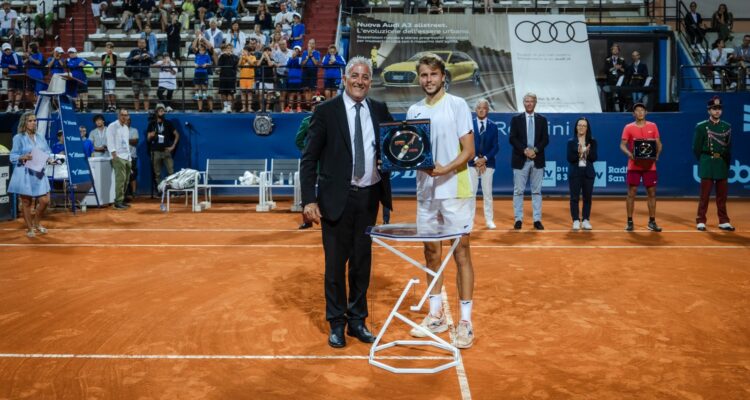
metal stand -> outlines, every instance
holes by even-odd
[[[390,313],[370,349],[369,360],[370,364],[394,373],[401,374],[417,373],[432,374],[458,365],[460,357],[459,349],[421,326],[399,312],[400,308],[410,289],[420,281],[416,279],[410,279]],[[415,225],[383,225],[372,228],[368,232],[374,242],[431,276],[431,280],[417,305],[412,305],[409,310],[414,311],[421,310],[430,293],[445,269],[461,239],[467,232],[457,232],[449,233],[443,232],[419,233]],[[403,368],[394,366],[377,359],[377,352],[396,346],[431,346],[450,353],[449,362],[430,368]],[[384,239],[407,242],[420,242],[451,240],[452,244],[450,248],[437,271],[432,271],[425,266],[384,241]],[[395,317],[415,329],[422,331],[428,339],[397,340],[381,344],[382,339]]]

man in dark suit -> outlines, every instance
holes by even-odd
[[[685,14],[684,21],[685,28],[689,38],[689,42],[690,46],[696,49],[704,40],[706,29],[704,28],[703,19],[700,13],[697,12],[697,3],[693,0],[689,6],[689,12]]]
[[[371,239],[365,232],[367,227],[375,224],[378,211],[378,201],[392,210],[389,175],[378,170],[377,163],[379,152],[377,144],[379,123],[393,120],[385,104],[366,98],[371,85],[372,69],[370,61],[362,57],[353,57],[347,65],[344,78],[345,93],[319,105],[313,114],[308,135],[308,142],[303,152],[300,172],[303,210],[306,220],[321,224],[325,261],[325,278],[326,318],[330,325],[329,345],[338,348],[345,346],[344,328],[348,325],[346,333],[368,344],[376,339],[364,324],[368,314],[366,294],[369,284],[371,265]],[[349,293],[347,297],[347,270],[348,271]],[[316,180],[319,188],[317,195],[315,190]]]
[[[495,229],[493,203],[493,177],[495,169],[495,157],[499,149],[498,136],[498,129],[495,123],[488,119],[489,103],[486,99],[480,99],[475,106],[476,116],[473,122],[474,131],[479,133],[474,135],[475,149],[475,157],[469,161],[469,170],[474,194],[478,193],[479,178],[481,179],[485,222],[488,229]]]
[[[619,94],[617,85],[621,76],[625,75],[625,59],[620,56],[620,46],[616,43],[611,46],[611,53],[610,57],[606,58],[603,65],[602,70],[606,77],[605,90],[607,103],[606,106],[608,111],[615,111],[615,98],[619,96],[620,111],[624,111],[624,107],[625,103],[623,98]]]
[[[629,86],[644,86],[646,78],[649,76],[647,65],[641,61],[641,57],[639,51],[632,51],[632,58],[633,62],[626,69],[626,75]],[[632,102],[636,103],[640,102],[643,97],[643,92],[632,92]]]
[[[514,216],[515,220],[514,229],[521,229],[523,218],[523,197],[527,182],[530,181],[532,201],[534,228],[538,230],[543,230],[542,217],[542,200],[541,189],[544,172],[545,162],[544,148],[549,144],[548,127],[548,120],[543,116],[534,112],[537,102],[537,96],[532,93],[527,93],[523,99],[525,112],[513,117],[511,123],[509,141],[512,148],[511,165],[513,169],[514,195],[513,193]]]

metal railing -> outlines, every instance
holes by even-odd
[[[720,66],[706,65],[680,65],[679,82],[679,87],[680,91],[702,92],[707,91],[734,92],[742,92],[747,91],[750,87],[750,77],[747,66],[737,65]]]

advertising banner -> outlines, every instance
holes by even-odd
[[[61,125],[65,143],[66,161],[69,171],[69,175],[70,184],[77,186],[77,192],[87,192],[93,183],[89,164],[83,149],[83,143],[79,131],[75,112],[71,103],[67,96],[59,96]]]

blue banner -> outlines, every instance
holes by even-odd
[[[206,159],[214,158],[297,158],[301,156],[294,144],[294,138],[301,121],[307,114],[273,114],[274,130],[270,136],[258,136],[252,130],[253,114],[213,114],[207,115],[171,113],[166,116],[180,132],[180,141],[174,154],[175,170],[186,167],[205,171]],[[582,115],[590,119],[593,136],[598,140],[599,161],[595,164],[596,176],[594,194],[625,195],[627,158],[619,149],[623,127],[634,120],[630,113],[604,113],[597,114],[545,114],[549,121],[550,143],[546,150],[547,163],[544,174],[543,195],[568,195],[568,163],[566,159],[566,143],[574,134],[574,121]],[[668,196],[697,196],[699,192],[696,161],[691,150],[695,124],[707,118],[706,103],[711,95],[704,93],[689,94],[683,93],[681,100],[682,111],[673,113],[651,113],[646,118],[658,125],[664,149],[657,166],[659,177],[658,194]],[[750,93],[723,94],[724,117],[732,126],[732,158],[729,176],[730,196],[750,197]],[[497,158],[494,180],[494,192],[501,195],[512,195],[512,174],[508,136],[512,113],[495,113],[488,116],[498,124],[500,148]],[[151,183],[151,170],[150,157],[145,141],[147,121],[147,114],[132,114],[133,125],[142,135],[138,146],[139,192],[148,194]],[[392,174],[394,194],[415,195],[416,173],[412,171]],[[90,128],[94,127],[90,115],[78,114],[79,122]],[[115,121],[116,115],[107,114],[107,122]],[[404,114],[394,114],[395,119],[404,119]]]
[[[78,186],[78,190],[84,190],[94,184],[88,161],[85,155],[76,117],[72,104],[67,96],[58,96],[60,104],[60,116],[65,145],[66,161],[69,172],[69,180],[71,185]],[[81,185],[87,184],[86,188]]]

